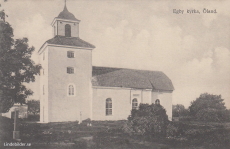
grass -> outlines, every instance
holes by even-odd
[[[180,127],[181,135],[168,138],[164,138],[162,139],[154,138],[150,140],[145,138],[144,136],[139,136],[135,135],[125,134],[122,127],[127,121],[92,121],[92,126],[87,126],[87,122],[83,122],[80,126],[77,121],[75,122],[47,123],[49,124],[35,123],[29,123],[21,120],[20,128],[21,142],[26,143],[31,143],[33,149],[60,149],[68,148],[69,149],[76,148],[85,149],[83,148],[92,149],[152,149],[185,149],[195,148],[206,149],[204,148],[213,149],[217,148],[220,149],[227,149],[230,141],[230,123],[214,123],[192,122],[179,122],[175,124]],[[2,146],[4,142],[16,142],[12,140],[13,120],[0,116],[0,142]]]

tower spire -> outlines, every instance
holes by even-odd
[[[65,10],[67,10],[66,1],[66,0],[65,1],[64,11]]]

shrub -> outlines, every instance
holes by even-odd
[[[173,105],[172,108],[172,116],[175,117],[188,116],[189,114],[188,108],[187,110],[184,106],[185,105],[179,104],[175,105]]]
[[[12,134],[14,126],[13,123],[14,123],[13,119],[12,119],[5,117],[0,116],[0,133],[1,131],[0,137],[0,141],[1,145],[0,143],[0,148],[4,141],[11,141],[11,140],[13,136],[13,132]]]
[[[29,113],[27,120],[32,121],[39,121],[40,119],[40,115],[30,115]]]
[[[170,123],[167,127],[166,133],[168,138],[174,137],[178,137],[179,136],[178,132],[179,128],[176,126],[172,124],[174,123]]]
[[[28,100],[27,102],[28,108],[28,112],[31,114],[35,115],[40,113],[40,101],[38,100]]]
[[[228,121],[229,117],[228,112],[227,110],[220,110],[211,108],[207,108],[207,109],[200,110],[199,113],[196,114],[196,118],[197,120],[211,122],[211,121],[213,122],[217,122]]]
[[[132,131],[139,135],[144,135],[152,138],[153,137],[161,137],[166,135],[166,128],[169,122],[168,119],[168,115],[167,117],[166,111],[161,105],[157,104],[150,104],[152,105],[146,104],[140,104],[139,109],[134,109],[131,111],[131,115],[128,118],[128,123],[125,128],[131,132],[133,132]]]
[[[170,123],[167,128],[167,141],[171,141],[169,143],[172,145],[176,146],[180,145],[188,147],[189,146],[204,146],[205,148],[212,149],[220,148],[222,149],[229,148],[230,144],[230,130],[223,125],[224,124],[212,125],[204,125],[201,123],[194,123],[174,122],[170,122]]]

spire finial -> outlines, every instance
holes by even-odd
[[[65,1],[64,11],[65,10],[67,10],[66,1],[66,0]]]

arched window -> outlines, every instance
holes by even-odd
[[[54,25],[54,37],[56,34],[56,27]]]
[[[155,104],[160,105],[160,100],[158,99],[156,99]]]
[[[106,115],[112,115],[112,99],[111,98],[107,98],[106,101]]]
[[[65,36],[67,37],[71,37],[71,26],[68,24],[66,24],[65,27]]]
[[[137,109],[138,107],[138,101],[135,97],[132,101],[132,109]]]
[[[68,88],[68,94],[69,96],[73,96],[74,94],[74,86],[73,85],[69,85]]]

